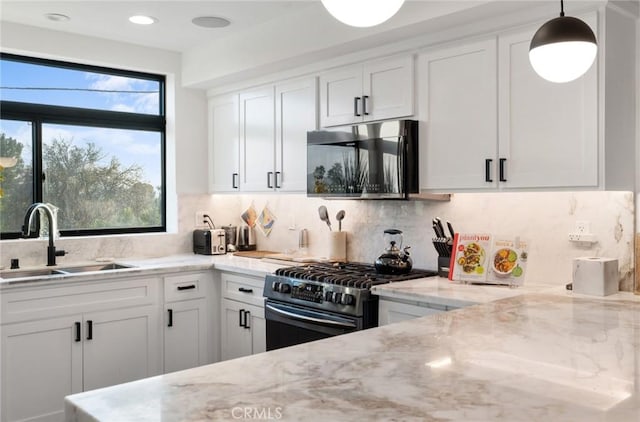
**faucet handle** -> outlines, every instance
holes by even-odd
[[[68,252],[64,250],[56,250],[55,252],[55,256],[65,256]]]

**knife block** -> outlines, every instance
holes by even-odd
[[[434,238],[432,239],[434,247],[438,253],[438,275],[442,277],[448,278],[452,248],[452,239],[444,237],[442,238]]]

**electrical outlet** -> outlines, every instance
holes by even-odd
[[[577,220],[575,226],[575,233],[578,234],[588,234],[590,233],[589,222],[590,221],[582,220]]]
[[[206,226],[206,223],[204,223],[204,215],[208,213],[204,211],[196,211],[195,213],[195,217],[194,224],[196,228]]]

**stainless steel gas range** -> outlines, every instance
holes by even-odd
[[[266,349],[271,350],[378,326],[378,298],[370,293],[371,286],[406,280],[438,275],[436,271],[414,269],[410,273],[401,275],[389,275],[377,273],[373,265],[357,263],[315,263],[308,265],[282,268],[277,270],[274,275],[266,275],[264,288],[266,329]]]

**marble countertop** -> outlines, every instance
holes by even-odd
[[[67,421],[179,421],[273,419],[289,421],[351,421],[355,420],[450,421],[638,421],[640,417],[640,297],[624,293],[608,300],[561,294],[524,293],[520,295],[448,312],[251,356],[74,395],[66,398]]]
[[[238,257],[231,254],[214,256],[190,254],[183,254],[156,258],[126,259],[117,259],[111,262],[132,266],[132,268],[121,269],[108,271],[96,271],[92,272],[16,278],[0,278],[0,291],[14,288],[39,286],[75,282],[84,282],[100,277],[101,280],[116,279],[124,276],[149,275],[162,273],[168,271],[197,271],[213,269],[224,271],[229,271],[263,278],[266,274],[274,272],[278,268],[288,265],[298,265],[294,263],[276,263],[252,258]],[[56,268],[61,268],[86,265],[96,265],[98,261],[59,264]],[[45,267],[31,267],[22,270],[41,269]],[[98,263],[109,263],[102,261]]]

